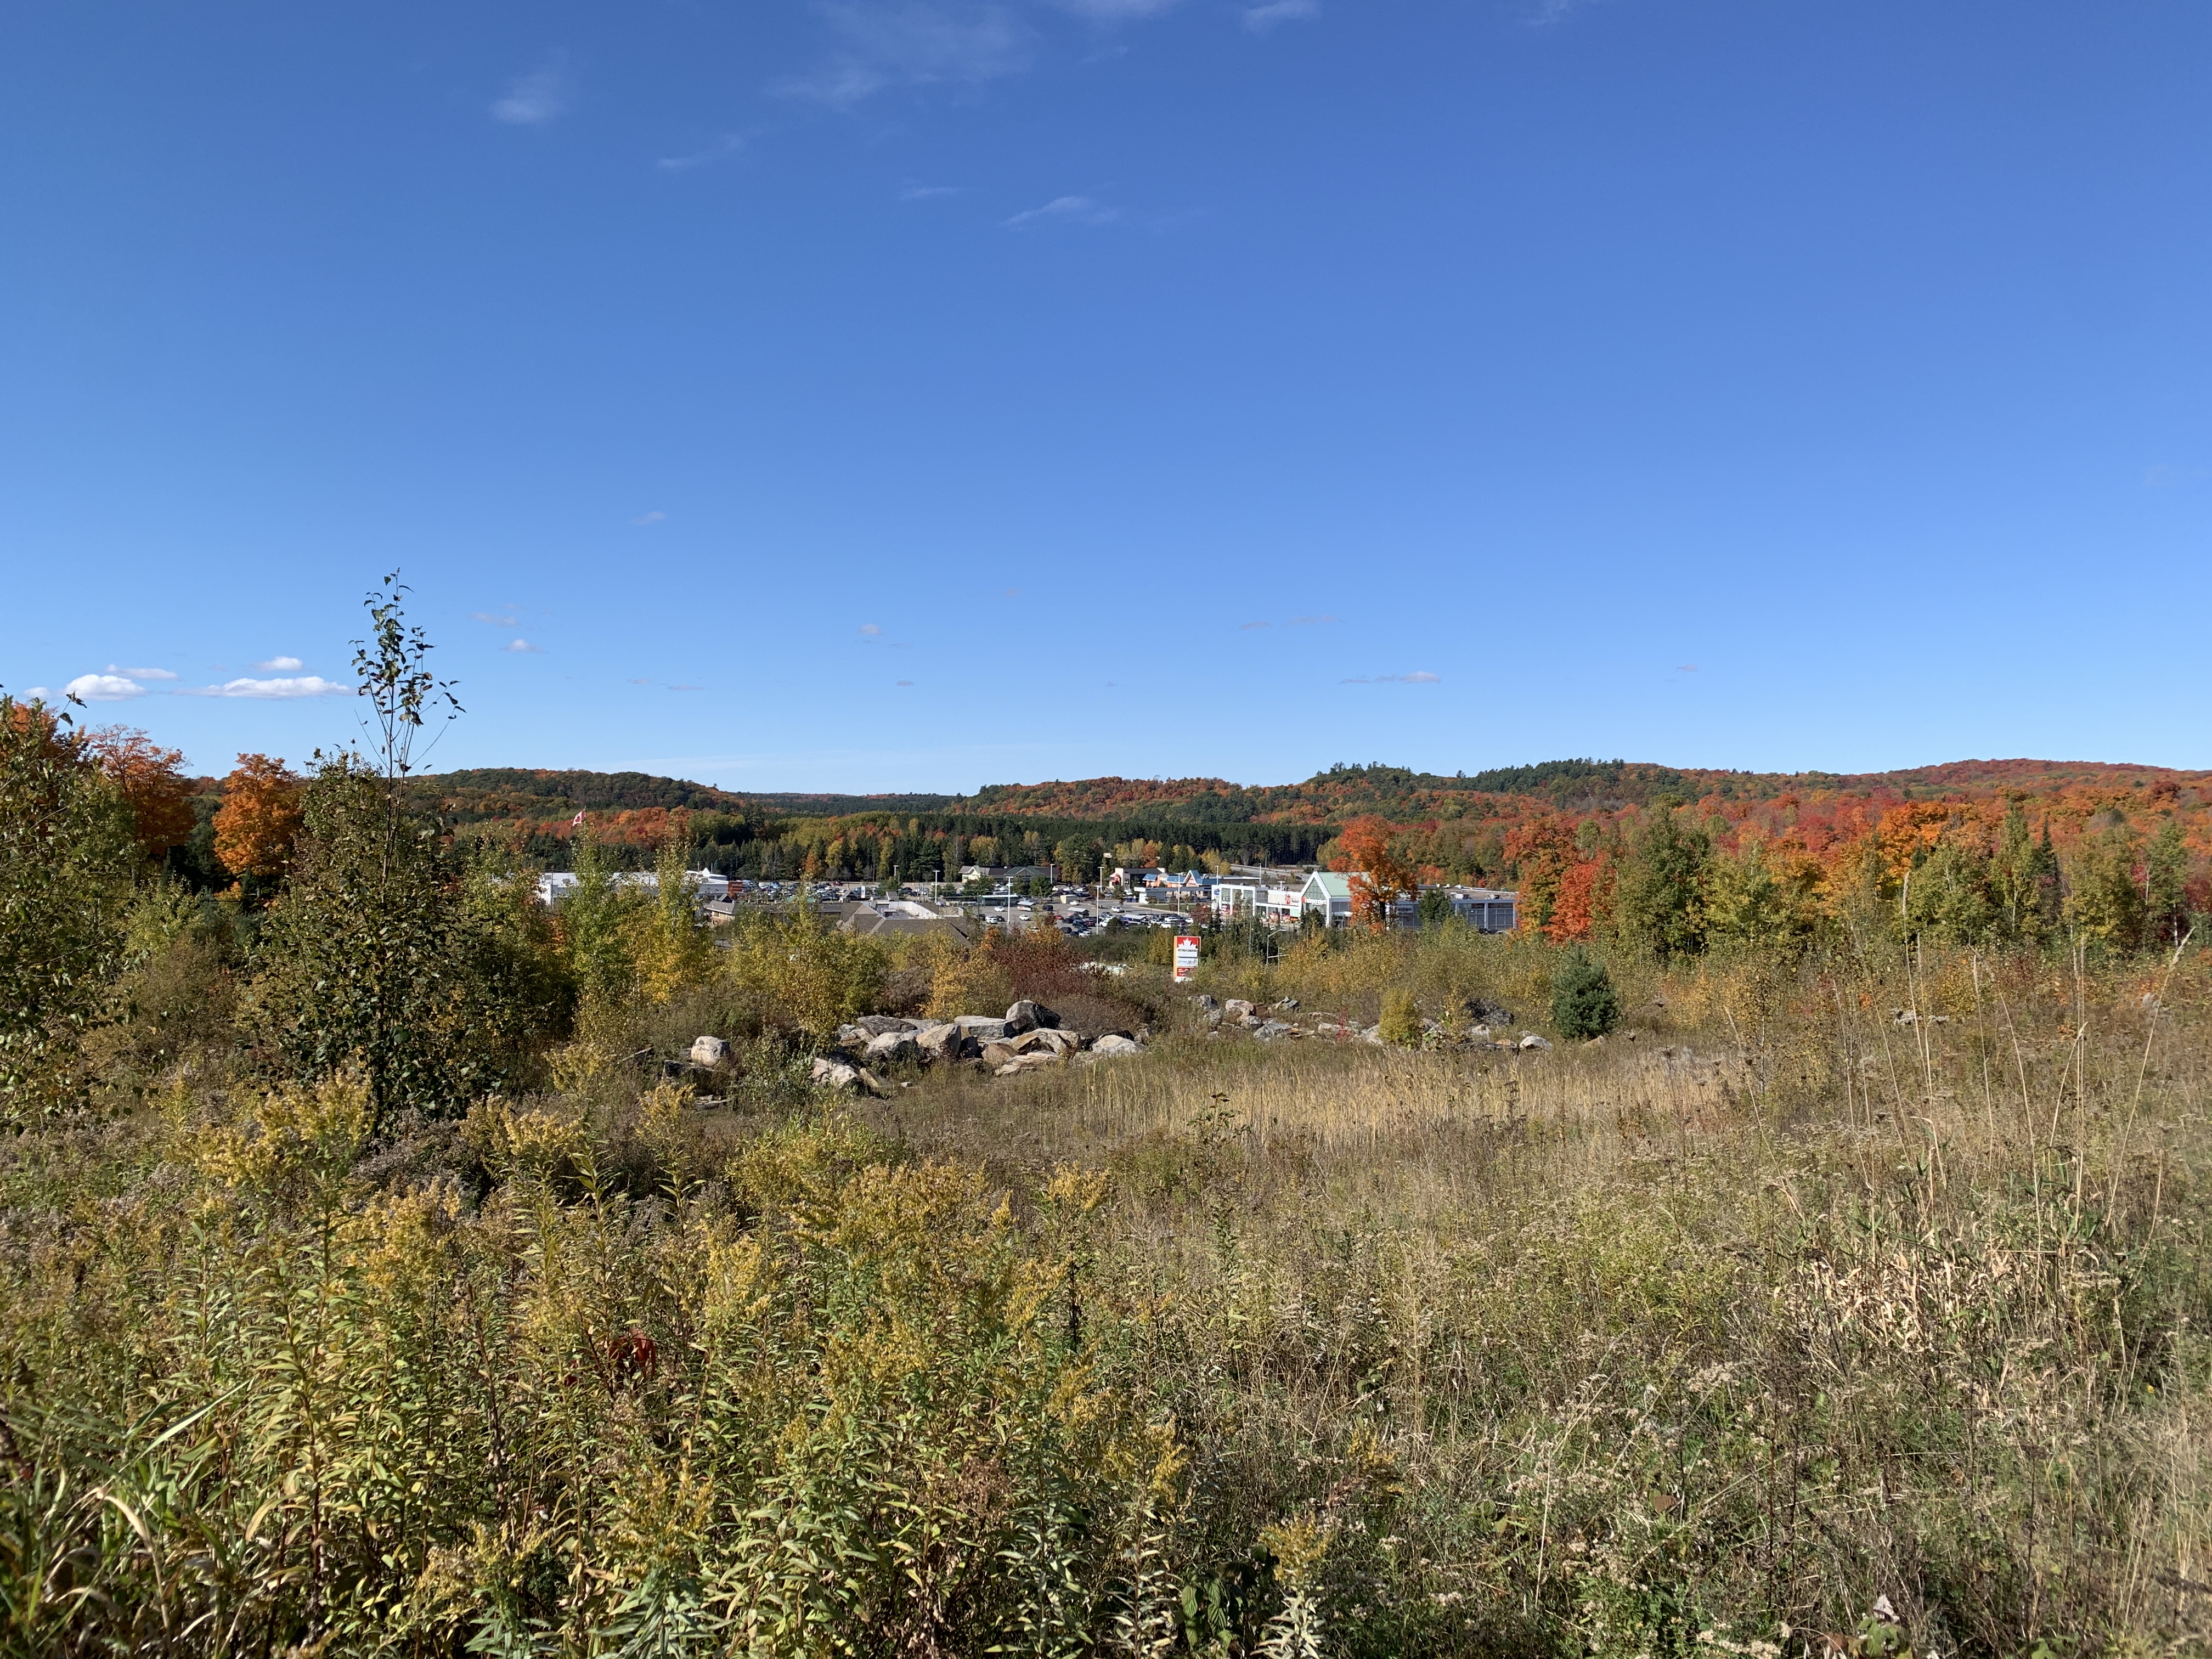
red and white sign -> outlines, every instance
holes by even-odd
[[[1200,939],[1198,936],[1179,935],[1175,939],[1173,978],[1177,983],[1188,981],[1193,975],[1200,961]]]

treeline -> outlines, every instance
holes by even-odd
[[[2065,940],[2101,955],[2179,945],[2212,905],[2212,874],[2179,816],[2151,814],[2145,823],[2106,807],[2082,825],[2047,810],[2032,820],[2027,802],[2015,799],[1997,810],[1969,803],[1905,803],[1864,818],[1852,833],[1766,833],[1757,823],[1666,806],[1639,813],[1551,818],[1520,826],[1503,848],[1518,872],[1522,924],[1561,943],[1613,943],[1665,960],[1728,946],[1791,951],[1826,936],[1880,936],[1970,946],[2041,946]]]

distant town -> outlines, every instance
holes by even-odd
[[[1030,927],[1046,923],[1079,939],[1108,927],[1149,927],[1181,931],[1243,922],[1279,931],[1346,927],[1353,921],[1364,872],[1324,871],[1313,866],[1228,866],[1220,872],[1115,866],[1096,884],[1062,882],[1059,866],[1048,863],[1019,866],[963,866],[959,881],[799,883],[732,878],[706,869],[686,871],[703,916],[726,922],[751,908],[787,908],[805,900],[842,931],[884,937],[950,931],[971,939],[989,927]],[[1374,907],[1386,927],[1413,927],[1450,916],[1483,933],[1508,933],[1516,926],[1516,892],[1458,884],[1431,884],[1392,896]],[[549,907],[557,906],[580,879],[574,872],[558,871],[538,878],[538,897]],[[615,883],[657,890],[659,878],[650,871],[616,872]]]

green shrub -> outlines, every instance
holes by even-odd
[[[1594,1038],[1606,1035],[1619,1024],[1619,1000],[1605,968],[1578,948],[1566,952],[1554,975],[1552,1009],[1553,1028],[1565,1038]]]

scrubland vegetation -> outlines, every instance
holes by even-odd
[[[684,907],[607,884],[586,844],[577,894],[549,917],[496,838],[455,838],[403,811],[404,742],[436,695],[404,629],[374,642],[365,676],[390,718],[382,753],[329,765],[301,787],[296,835],[260,890],[200,897],[156,877],[125,783],[53,716],[0,702],[0,887],[8,999],[0,1013],[0,1628],[12,1653],[296,1654],[2181,1655],[2212,1646],[2212,1276],[2205,1273],[2212,985],[2193,946],[2138,949],[2051,915],[2037,937],[1955,939],[1872,884],[1808,925],[1689,951],[1436,929],[1299,938],[1273,959],[1221,949],[1190,989],[1372,1020],[1410,1002],[1401,1045],[1212,1032],[1153,963],[1095,974],[1058,933],[885,948],[789,917],[710,939]],[[816,1096],[806,1056],[855,1012],[989,1010],[1025,994],[1077,1024],[1150,1026],[1146,1055],[996,1079],[970,1069],[915,1070],[883,1101]],[[1613,1003],[1602,1042],[1570,1041],[1552,1009],[1590,1006],[1596,964]],[[1553,1038],[1549,1051],[1450,1045],[1474,1023]],[[669,1065],[708,1031],[735,1045],[711,1073]]]

